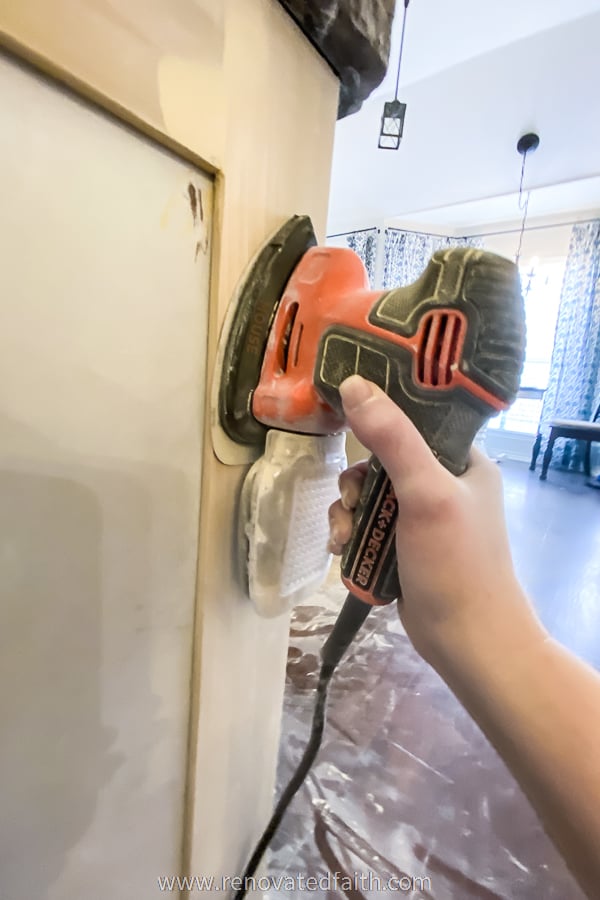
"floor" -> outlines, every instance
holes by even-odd
[[[272,845],[268,872],[273,876],[313,876],[314,897],[356,899],[382,896],[389,879],[405,897],[445,900],[508,898],[515,900],[577,900],[583,896],[543,832],[532,810],[491,746],[440,679],[414,652],[401,626],[394,607],[377,610],[370,618],[332,683],[325,739],[317,763],[291,806]],[[582,476],[551,471],[545,484],[522,463],[502,462],[508,518],[517,569],[550,632],[600,669],[600,490],[589,489]],[[278,793],[288,779],[304,747],[312,711],[320,646],[345,595],[335,572],[312,602],[295,610],[292,623],[278,778]],[[306,893],[287,882],[285,894],[292,897]]]

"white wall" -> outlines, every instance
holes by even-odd
[[[557,226],[538,228],[529,228],[524,232],[521,254],[521,264],[527,266],[533,257],[545,259],[563,258],[567,256],[572,228],[570,225]],[[483,241],[486,249],[514,260],[519,241],[519,233],[514,231],[504,233],[501,225],[497,234],[487,234],[495,226],[485,226],[480,229],[484,234]]]

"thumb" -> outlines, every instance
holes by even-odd
[[[439,465],[425,441],[407,416],[379,387],[356,374],[343,381],[339,388],[346,419],[356,437],[379,459],[394,484],[399,485],[402,479],[414,472],[422,472],[428,468],[433,469]]]

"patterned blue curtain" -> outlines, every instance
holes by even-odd
[[[548,387],[544,397],[541,419],[543,425],[553,418],[590,420],[599,401],[600,385],[600,220],[573,227],[563,283],[555,335]],[[582,467],[583,449],[580,442],[558,440],[555,446],[555,451],[563,443],[561,458],[554,465],[578,470]]]
[[[369,281],[371,287],[375,287],[375,270],[377,250],[378,229],[375,228],[364,231],[354,232],[346,236],[346,240],[348,247],[354,251],[361,259],[368,273]]]
[[[446,237],[424,233],[409,232],[393,229],[387,229],[385,235],[383,288],[387,290],[409,284],[416,280],[424,270],[430,258],[435,251],[456,246],[460,246],[481,248],[484,244],[480,238],[464,238]]]

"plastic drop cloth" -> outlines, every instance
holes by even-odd
[[[525,799],[491,746],[439,677],[413,650],[393,606],[374,610],[331,682],[326,730],[319,758],[287,813],[272,846],[266,870],[272,878],[288,876],[285,890],[271,889],[266,896],[371,898],[384,896],[390,878],[396,896],[450,900],[507,898],[518,900],[579,900],[583,897]],[[346,595],[334,570],[324,588],[307,604],[297,607],[292,617],[277,785],[278,796],[301,756],[308,736],[318,672],[320,648]],[[290,883],[300,875],[318,878],[321,886],[309,893]]]

